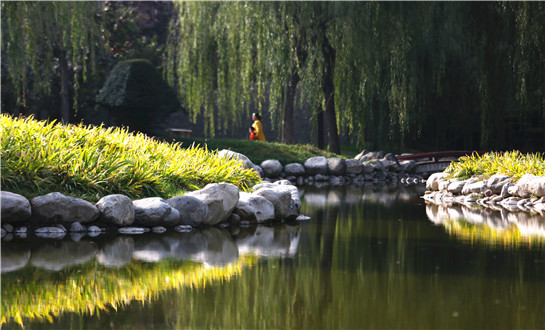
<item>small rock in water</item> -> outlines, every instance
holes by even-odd
[[[20,234],[27,233],[27,227],[23,227],[25,226],[18,228],[15,230],[15,233]]]
[[[65,231],[60,228],[56,227],[43,227],[35,230],[34,233],[37,236],[42,238],[46,238],[59,239],[64,237],[66,233]]]
[[[10,224],[5,224],[2,226],[2,230],[3,229],[8,233],[12,233],[14,229],[14,227]]]
[[[146,228],[138,227],[121,227],[123,228],[119,228],[118,231],[121,234],[142,234],[146,232]]]
[[[193,227],[189,225],[179,225],[175,227],[175,231],[180,232],[191,232],[193,228]]]
[[[154,233],[162,233],[166,232],[167,229],[165,227],[161,226],[156,226],[151,229],[151,231]]]
[[[90,226],[87,230],[87,232],[88,236],[92,237],[96,237],[101,234],[104,230],[103,229],[96,226]]]
[[[299,215],[296,219],[298,221],[303,221],[310,220],[311,218],[311,217],[303,215]]]
[[[81,232],[85,232],[86,230],[86,229],[82,224],[78,222],[75,222],[71,224],[70,228],[70,232],[74,233]]]
[[[220,227],[221,229],[229,227],[229,223],[227,223],[223,222],[225,223],[220,223],[219,225],[219,229]]]
[[[89,232],[101,232],[104,230],[96,226],[91,226],[86,230]]]

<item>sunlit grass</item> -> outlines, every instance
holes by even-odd
[[[66,270],[59,280],[56,274],[48,278],[39,278],[41,270],[37,270],[33,273],[20,279],[13,276],[2,276],[1,325],[14,322],[22,326],[28,321],[33,320],[53,322],[53,318],[67,312],[82,314],[98,315],[109,308],[116,310],[134,301],[148,302],[167,290],[176,289],[183,287],[204,288],[209,283],[215,281],[224,281],[240,274],[243,267],[250,267],[258,260],[253,257],[240,257],[238,263],[221,267],[208,267],[201,264],[190,262],[183,263],[170,261],[165,261],[155,264],[149,264],[134,262],[121,269],[111,269],[103,267],[94,262],[83,269]]]
[[[510,152],[492,152],[482,155],[474,154],[470,156],[461,157],[458,162],[452,162],[445,171],[452,177],[464,179],[470,177],[483,175],[485,178],[497,174],[504,174],[513,177],[516,182],[519,179],[525,174],[532,174],[538,176],[545,176],[545,162],[542,154],[538,153],[534,153],[524,154],[519,151],[512,151]]]
[[[107,194],[120,193],[133,197],[161,196],[168,197],[184,191],[200,189],[209,183],[224,182],[232,183],[244,190],[260,181],[259,176],[253,171],[244,169],[241,163],[236,160],[219,158],[217,152],[193,146],[184,149],[179,143],[169,143],[161,142],[142,134],[133,134],[122,128],[108,128],[79,125],[64,125],[53,122],[37,121],[32,118],[14,118],[1,114],[1,177],[2,189],[22,194],[28,197],[56,191],[75,196],[95,200]]]

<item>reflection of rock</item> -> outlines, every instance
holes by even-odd
[[[293,256],[297,252],[300,235],[300,227],[296,226],[286,225],[270,227],[260,225],[254,228],[241,229],[240,233],[236,236],[236,243],[241,254],[252,254],[260,256]]]
[[[134,249],[134,241],[132,237],[127,237],[124,236],[116,238],[107,244],[101,249],[97,255],[97,261],[105,266],[110,267],[118,268],[123,266],[131,261]]]
[[[70,241],[62,241],[58,246],[47,245],[40,247],[37,251],[33,252],[30,261],[33,266],[48,270],[57,271],[72,265],[82,264],[94,258],[98,250],[96,246],[93,242],[87,241],[74,242]]]
[[[28,248],[24,248],[7,245],[2,247],[1,252],[1,267],[0,269],[1,273],[5,273],[14,271],[22,268],[26,266],[30,258],[30,251]]]
[[[210,227],[199,232],[205,237],[207,243],[205,249],[199,254],[195,255],[194,260],[202,262],[205,264],[213,266],[218,266],[225,265],[236,262],[238,258],[239,252],[228,231]]]
[[[426,206],[426,213],[429,220],[436,224],[443,224],[448,221],[453,221],[462,220],[472,224],[482,225],[499,232],[509,229],[515,225],[522,236],[540,236],[545,238],[545,217],[538,215],[533,215],[527,212],[514,212],[501,209],[498,211],[490,209],[485,209],[478,207],[469,207],[462,205],[455,205],[448,207],[447,206],[428,203]]]
[[[136,237],[135,240],[133,254],[133,259],[139,260],[147,262],[158,262],[166,258],[170,255],[170,246],[162,240],[160,236],[146,236],[144,237]]]
[[[199,231],[194,232],[180,233],[165,236],[164,241],[169,245],[171,254],[175,259],[182,260],[194,260],[195,256],[199,254],[206,249],[207,243],[207,238]]]

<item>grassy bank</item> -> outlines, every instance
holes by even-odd
[[[193,138],[184,138],[179,139],[185,147],[194,144],[204,147],[205,146],[210,150],[218,150],[227,149],[244,154],[253,162],[258,165],[265,160],[272,159],[277,159],[284,165],[295,162],[302,163],[307,159],[316,156],[352,158],[361,151],[353,146],[342,146],[342,155],[337,155],[326,150],[322,150],[310,144],[304,144],[290,145],[274,142],[261,142],[237,139],[215,139]]]
[[[486,178],[496,174],[503,174],[511,176],[516,180],[520,179],[524,174],[532,174],[538,176],[545,176],[545,162],[542,154],[538,153],[532,154],[524,154],[518,151],[513,151],[509,152],[492,152],[481,155],[474,154],[470,156],[466,156],[459,159],[459,162],[452,162],[445,171],[450,177],[464,179],[476,176],[483,176]]]
[[[55,191],[93,201],[105,195],[115,193],[125,194],[133,198],[152,196],[168,197],[190,190],[202,188],[208,183],[221,182],[233,183],[243,189],[252,186],[260,180],[256,173],[242,168],[239,162],[218,157],[217,153],[196,147],[182,148],[180,144],[161,142],[141,134],[131,134],[126,129],[63,125],[53,122],[37,121],[31,118],[13,118],[1,114],[1,182],[3,190],[15,192],[30,198],[39,195]]]

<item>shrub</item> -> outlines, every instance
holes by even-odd
[[[104,86],[100,91],[97,97],[97,102],[106,108],[119,124],[128,125],[131,129],[143,132],[150,132],[150,123],[159,119],[167,114],[179,109],[179,103],[173,90],[162,78],[160,74],[152,64],[146,60],[138,59],[120,62],[116,65],[110,74]]]

